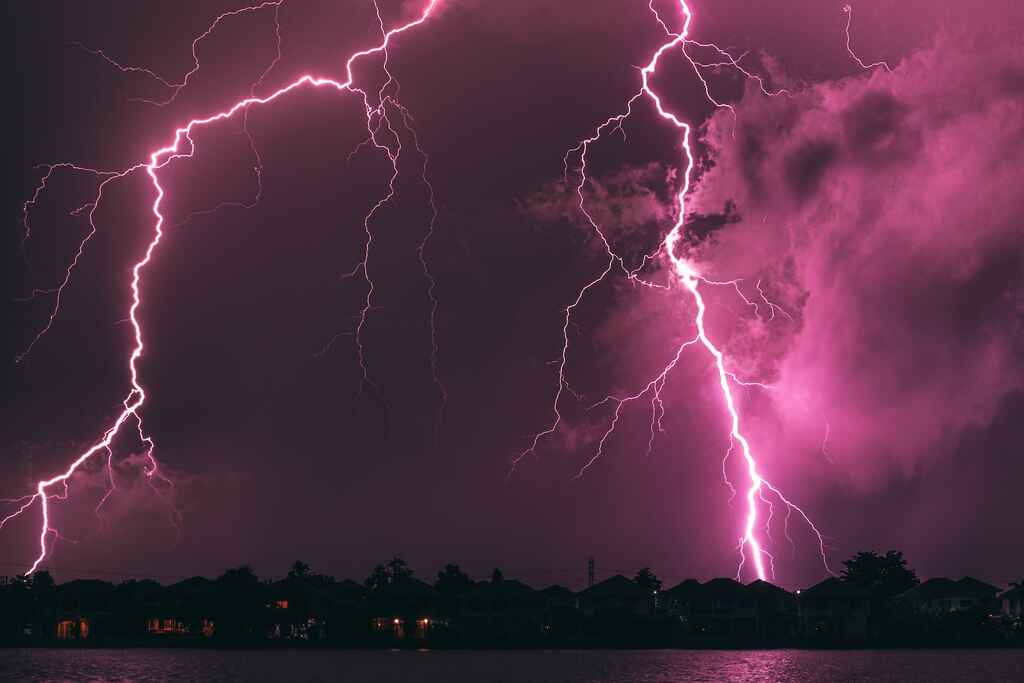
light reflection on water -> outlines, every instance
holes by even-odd
[[[362,651],[340,650],[301,651],[131,650],[27,650],[0,650],[0,679],[7,681],[346,681],[362,683],[527,683],[657,683],[681,681],[824,682],[869,681],[873,682],[1024,681],[1024,650],[960,651],[679,651]]]

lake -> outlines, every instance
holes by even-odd
[[[832,682],[863,681],[879,682],[1024,681],[1024,650],[811,651],[805,650],[713,651],[660,650],[656,651],[443,651],[272,650],[244,651],[158,649],[86,650],[0,649],[0,679],[7,681],[348,681],[362,683],[420,682],[441,683],[648,683],[678,681]]]

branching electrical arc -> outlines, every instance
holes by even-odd
[[[53,296],[54,302],[47,320],[25,350],[16,357],[16,363],[25,360],[37,342],[47,334],[60,311],[61,298],[88,243],[98,230],[94,217],[107,185],[141,171],[149,176],[155,195],[151,208],[154,220],[153,236],[140,260],[132,267],[130,285],[132,297],[128,318],[133,330],[134,344],[128,360],[131,387],[119,414],[99,439],[76,457],[65,470],[54,476],[37,482],[34,493],[9,502],[18,508],[0,520],[0,529],[38,503],[41,513],[38,554],[27,572],[34,573],[47,556],[50,538],[60,538],[50,519],[50,501],[67,498],[69,481],[79,468],[99,454],[106,451],[109,482],[114,483],[111,465],[113,441],[127,421],[135,424],[140,441],[145,447],[145,479],[157,491],[155,482],[174,485],[162,474],[154,454],[155,444],[144,429],[140,410],[148,397],[139,376],[138,363],[144,352],[143,330],[137,315],[142,302],[141,287],[143,273],[165,234],[165,217],[161,210],[166,193],[158,173],[175,160],[193,156],[196,147],[191,135],[195,129],[241,115],[245,126],[245,114],[252,107],[267,104],[301,87],[330,88],[359,95],[364,105],[368,138],[364,143],[385,153],[393,168],[385,195],[371,208],[362,221],[367,236],[363,258],[346,277],[362,275],[368,287],[356,330],[357,353],[365,384],[375,387],[365,360],[361,335],[373,303],[374,286],[368,266],[373,235],[371,224],[375,214],[394,197],[402,144],[392,116],[407,130],[422,158],[422,178],[428,189],[431,212],[427,231],[417,250],[427,282],[431,305],[431,367],[443,400],[446,394],[438,376],[435,283],[426,261],[425,250],[436,225],[437,211],[433,189],[426,175],[428,160],[420,145],[410,113],[389,89],[397,90],[397,83],[387,69],[388,50],[395,37],[425,23],[435,11],[439,0],[429,0],[414,20],[386,30],[375,1],[376,15],[381,27],[381,40],[375,45],[351,54],[345,62],[345,80],[305,74],[266,96],[256,96],[255,91],[280,58],[280,25],[277,18],[283,0],[248,7],[219,15],[205,32],[192,42],[193,67],[178,83],[170,81],[145,68],[122,65],[100,51],[93,51],[120,70],[145,73],[171,89],[171,97],[150,103],[162,106],[170,103],[200,68],[197,47],[224,19],[238,14],[273,7],[278,41],[277,57],[250,88],[250,95],[219,112],[192,119],[176,129],[170,143],[151,152],[147,160],[117,171],[101,170],[66,162],[45,165],[46,171],[32,196],[23,206],[24,240],[31,239],[30,213],[54,172],[64,170],[91,174],[100,180],[93,200],[71,213],[87,213],[90,228],[56,288],[33,291],[33,296]],[[377,92],[376,103],[367,89],[356,84],[352,66],[359,60],[372,55],[382,55],[386,79]],[[245,129],[255,156],[257,180],[261,173],[260,157],[246,125]]]
[[[513,471],[523,458],[535,453],[542,439],[554,434],[564,420],[559,407],[567,391],[579,400],[582,396],[572,388],[566,374],[570,343],[569,330],[574,312],[589,292],[617,271],[636,284],[651,287],[682,287],[692,299],[694,336],[681,344],[664,368],[637,391],[623,396],[610,395],[590,407],[614,404],[612,416],[592,455],[575,476],[580,477],[603,455],[606,442],[618,426],[624,405],[646,398],[651,405],[648,453],[653,447],[657,433],[662,432],[662,419],[665,413],[662,391],[685,350],[700,346],[712,358],[729,424],[729,446],[724,459],[731,457],[737,444],[744,460],[749,481],[744,498],[746,502],[745,523],[737,546],[741,555],[736,577],[741,577],[746,561],[752,562],[756,576],[763,581],[774,575],[774,559],[759,536],[759,502],[769,509],[764,533],[769,534],[774,508],[770,495],[787,508],[787,539],[789,513],[796,511],[816,536],[823,564],[830,573],[824,538],[809,516],[764,477],[758,466],[752,445],[741,430],[741,416],[731,385],[768,387],[762,383],[741,381],[728,368],[726,356],[709,336],[705,322],[707,307],[701,286],[733,286],[745,304],[758,308],[740,289],[738,280],[712,281],[702,275],[695,264],[679,253],[685,230],[686,198],[690,190],[695,159],[691,146],[692,126],[668,108],[652,82],[663,55],[677,51],[688,61],[712,105],[735,112],[731,105],[719,102],[712,94],[702,68],[729,66],[756,82],[764,95],[788,94],[788,90],[769,90],[764,79],[749,72],[729,53],[714,44],[691,41],[688,36],[693,16],[686,0],[678,0],[682,26],[680,32],[673,32],[650,0],[648,8],[668,39],[653,52],[646,65],[640,68],[640,89],[628,99],[622,112],[607,118],[563,157],[566,177],[575,157],[577,207],[602,244],[607,258],[604,269],[580,289],[572,302],[564,309],[562,351],[558,364],[557,387],[553,401],[553,419],[547,428],[535,434],[527,447],[512,462]],[[585,189],[588,183],[588,152],[608,132],[619,131],[641,101],[652,105],[659,118],[678,130],[685,164],[681,172],[682,183],[675,195],[674,222],[655,252],[647,255],[636,269],[627,267],[624,257],[616,252],[604,231],[587,207]],[[665,257],[675,278],[667,286],[642,279],[641,272],[648,261]],[[713,49],[723,60],[708,64],[695,59],[686,51],[689,45]],[[768,300],[758,282],[756,289],[771,315],[785,310]],[[734,495],[736,491],[728,479],[723,460],[723,478]]]
[[[748,561],[760,580],[774,575],[774,561],[762,537],[769,539],[776,504],[785,506],[787,522],[794,511],[816,536],[824,567],[829,571],[824,537],[805,512],[766,479],[756,460],[754,448],[745,434],[734,386],[771,390],[768,384],[740,379],[706,328],[705,287],[731,287],[756,316],[766,306],[768,320],[790,313],[770,300],[758,280],[756,301],[745,295],[738,280],[719,281],[706,278],[680,247],[685,237],[686,202],[696,161],[691,146],[692,126],[666,105],[654,82],[662,57],[677,53],[688,61],[710,104],[736,114],[731,105],[716,100],[704,70],[728,68],[755,82],[764,96],[791,95],[786,89],[770,89],[764,78],[744,68],[739,57],[713,44],[689,39],[693,15],[686,0],[677,0],[681,29],[675,33],[650,0],[647,8],[666,36],[640,71],[640,88],[626,101],[623,111],[606,119],[564,154],[564,176],[573,175],[578,210],[602,243],[607,259],[602,272],[581,287],[564,311],[557,385],[552,402],[553,420],[513,459],[509,474],[565,421],[559,409],[567,393],[582,401],[566,377],[573,314],[590,292],[613,274],[620,274],[636,285],[686,293],[692,313],[693,336],[679,345],[663,369],[632,393],[607,396],[590,407],[615,406],[592,456],[576,474],[581,477],[604,453],[606,443],[617,428],[625,406],[644,399],[650,406],[648,451],[652,450],[666,411],[662,396],[669,378],[687,349],[702,350],[712,363],[728,425],[728,447],[721,467],[726,484],[735,496],[736,490],[726,475],[726,461],[737,452],[742,457],[748,479],[743,496],[746,508],[738,544],[740,577]],[[87,217],[89,228],[56,287],[33,290],[28,299],[50,297],[53,301],[47,320],[15,360],[22,363],[50,330],[61,309],[62,297],[91,238],[97,233],[96,213],[110,184],[144,172],[153,188],[153,233],[142,257],[131,269],[129,317],[134,342],[127,360],[131,385],[119,414],[96,441],[76,456],[62,472],[37,482],[32,493],[5,502],[14,510],[0,520],[0,529],[38,505],[40,513],[39,550],[27,573],[32,574],[42,565],[60,534],[51,521],[50,502],[68,498],[70,480],[84,464],[104,454],[108,488],[96,508],[97,513],[115,489],[112,443],[128,422],[132,424],[143,447],[144,477],[155,492],[174,484],[165,477],[154,454],[155,444],[144,428],[140,411],[148,397],[137,368],[145,349],[143,328],[139,320],[144,274],[168,227],[162,207],[167,194],[159,173],[175,160],[191,158],[197,148],[191,134],[199,128],[238,117],[255,163],[256,193],[250,202],[227,202],[184,218],[230,206],[256,207],[262,193],[262,159],[248,124],[249,110],[275,101],[300,88],[326,88],[360,96],[364,107],[367,138],[355,149],[372,148],[386,156],[393,168],[384,194],[364,216],[365,245],[361,260],[343,278],[362,277],[367,290],[354,332],[335,335],[319,353],[326,353],[341,335],[354,335],[363,385],[376,389],[365,358],[362,334],[373,305],[375,286],[369,270],[375,215],[394,198],[405,137],[421,160],[419,172],[429,206],[428,225],[416,249],[430,302],[430,367],[443,409],[448,396],[438,366],[437,285],[425,255],[439,216],[433,187],[429,179],[429,157],[421,145],[414,118],[398,98],[398,82],[388,69],[389,48],[397,37],[430,21],[442,0],[427,0],[412,21],[387,29],[375,0],[374,6],[382,37],[376,44],[351,54],[345,61],[344,80],[305,74],[265,96],[256,94],[283,56],[280,12],[285,0],[273,0],[222,13],[191,43],[193,66],[180,79],[169,79],[148,68],[122,64],[102,50],[76,45],[125,73],[142,73],[168,91],[164,98],[139,100],[158,107],[172,103],[200,69],[198,46],[223,22],[241,14],[272,10],[276,36],[276,56],[249,87],[249,95],[220,111],[190,119],[175,129],[169,143],[152,150],[144,160],[122,169],[100,169],[68,162],[49,163],[30,198],[23,204],[23,246],[32,236],[31,215],[55,173],[87,173],[98,181],[93,199],[70,213]],[[683,159],[673,205],[674,221],[655,251],[630,268],[587,207],[588,152],[610,132],[622,132],[624,122],[644,103],[652,107],[660,120],[677,131]],[[356,83],[353,64],[372,55],[383,59],[384,80],[375,91]],[[663,262],[673,274],[667,285],[643,277],[647,263]],[[852,10],[846,5],[846,49],[865,70],[888,63],[863,63],[849,45]],[[699,61],[687,51],[691,46],[716,53],[716,62]],[[763,527],[759,522],[763,510],[767,511]]]

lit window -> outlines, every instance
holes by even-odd
[[[71,620],[63,620],[57,624],[57,638],[63,640],[75,638],[75,622]]]

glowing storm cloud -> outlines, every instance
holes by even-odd
[[[729,423],[730,447],[725,457],[730,457],[735,444],[739,444],[749,479],[745,496],[746,512],[742,535],[739,539],[740,561],[736,577],[741,577],[745,563],[749,558],[759,579],[764,580],[774,575],[772,556],[764,547],[758,532],[759,502],[769,507],[768,526],[775,510],[769,496],[775,496],[789,511],[795,511],[809,526],[817,538],[822,561],[829,572],[823,537],[806,513],[787,498],[761,474],[751,444],[741,431],[741,419],[731,385],[768,387],[759,383],[740,381],[727,367],[725,356],[710,338],[705,327],[706,304],[700,290],[701,285],[721,285],[734,287],[747,304],[752,303],[741,293],[736,280],[722,282],[705,279],[693,263],[678,254],[677,246],[683,237],[686,207],[685,200],[690,188],[695,159],[690,145],[691,126],[665,107],[660,95],[651,83],[662,57],[672,51],[678,51],[687,59],[701,83],[708,100],[717,107],[733,108],[717,101],[711,94],[700,68],[726,65],[757,81],[763,93],[773,95],[786,91],[769,92],[762,79],[747,71],[726,51],[712,44],[692,42],[688,37],[693,14],[685,0],[678,1],[683,24],[680,33],[672,32],[650,0],[648,8],[668,37],[640,70],[641,87],[626,103],[624,111],[607,119],[597,127],[592,135],[582,140],[565,155],[565,169],[568,176],[570,154],[578,154],[579,181],[575,187],[580,211],[598,236],[608,257],[604,271],[582,288],[565,310],[562,352],[559,367],[558,385],[553,404],[554,419],[548,428],[535,434],[528,448],[520,453],[513,463],[513,470],[524,457],[535,452],[541,439],[554,433],[562,422],[559,403],[566,390],[578,396],[571,388],[565,373],[569,348],[569,328],[573,312],[588,292],[617,269],[633,282],[652,287],[664,287],[642,279],[639,274],[646,263],[662,254],[667,258],[676,279],[692,299],[695,309],[693,320],[697,335],[679,346],[670,362],[637,392],[626,396],[608,396],[597,404],[614,403],[615,408],[611,422],[599,441],[595,453],[578,472],[579,477],[602,455],[606,441],[617,427],[623,405],[649,396],[651,402],[650,449],[665,411],[661,395],[669,374],[676,366],[684,350],[695,345],[703,347],[712,357]],[[680,131],[680,142],[685,160],[681,186],[675,196],[675,221],[656,252],[645,257],[638,268],[628,269],[622,256],[616,253],[600,226],[586,207],[584,189],[587,183],[587,153],[607,130],[619,130],[639,100],[647,100],[653,105],[659,117]],[[689,44],[716,50],[726,61],[714,64],[702,64],[685,52]],[[762,296],[774,314],[776,306]]]

